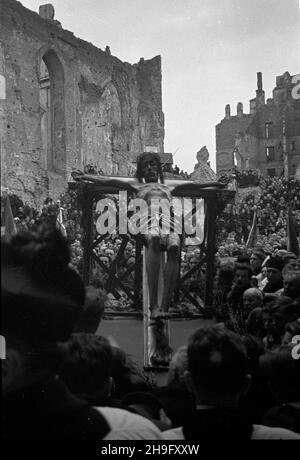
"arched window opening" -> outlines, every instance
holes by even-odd
[[[40,70],[40,103],[41,125],[41,132],[42,144],[44,155],[44,165],[45,169],[52,169],[52,148],[51,135],[52,131],[51,122],[51,105],[50,84],[50,80],[49,73],[44,61],[41,59]]]
[[[42,146],[44,154],[44,168],[62,175],[65,171],[66,159],[65,128],[64,90],[64,74],[62,65],[55,52],[50,49],[43,57],[40,64],[40,102],[41,124],[41,132]]]

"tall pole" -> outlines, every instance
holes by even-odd
[[[207,307],[211,307],[213,303],[213,293],[214,271],[214,259],[215,255],[216,233],[216,197],[213,199],[207,199],[207,250],[206,257],[207,255],[206,278],[205,300],[205,304]]]
[[[284,175],[285,179],[288,179],[289,177],[289,161],[287,149],[286,127],[286,122],[285,118],[283,118],[282,137],[282,147],[283,153],[284,171]]]
[[[86,200],[83,219],[84,225],[84,240],[83,247],[84,251],[83,256],[83,280],[86,286],[88,285],[90,280],[91,256],[92,231],[93,206],[93,200],[92,193],[88,191],[85,186],[85,194]]]

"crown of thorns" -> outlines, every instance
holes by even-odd
[[[154,160],[158,162],[159,163],[161,163],[159,154],[156,152],[145,152],[141,154],[137,157],[137,163],[139,164],[145,161]]]

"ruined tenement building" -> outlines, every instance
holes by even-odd
[[[14,0],[0,0],[0,111],[2,188],[16,194],[29,203],[39,205],[47,195],[57,199],[65,188],[71,171],[75,168],[83,170],[85,166],[90,165],[106,174],[125,175],[130,174],[134,158],[148,146],[155,146],[159,152],[164,152],[164,116],[162,110],[161,75],[161,56],[148,60],[141,59],[137,64],[132,65],[112,56],[108,45],[104,51],[74,36],[72,32],[63,29],[60,23],[54,19],[54,7],[49,4],[41,6],[38,14],[27,9]]]
[[[259,169],[264,175],[279,176],[283,173],[287,175],[300,174],[300,100],[295,89],[295,83],[296,79],[287,72],[280,76],[276,76],[276,86],[273,91],[273,98],[265,100],[265,93],[263,89],[262,75],[259,71],[257,75],[257,84],[256,97],[250,101],[250,114],[243,113],[243,103],[237,103],[237,115],[231,115],[230,105],[225,106],[225,117],[216,127],[216,157],[217,173],[230,170],[235,164],[240,170],[251,169]]]

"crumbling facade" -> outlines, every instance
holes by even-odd
[[[232,117],[229,104],[225,108],[225,117],[216,127],[216,162],[218,174],[229,170],[235,166],[242,170],[253,169],[259,169],[264,175],[275,176],[300,174],[300,94],[298,95],[295,84],[298,80],[286,72],[280,76],[276,77],[276,86],[273,91],[273,98],[265,100],[265,95],[262,82],[262,73],[257,73],[257,84],[256,97],[250,101],[250,114],[243,113],[243,103],[237,103],[237,114]]]
[[[15,193],[28,203],[39,205],[48,195],[56,199],[66,187],[72,169],[83,169],[88,165],[108,175],[126,175],[132,172],[134,158],[148,146],[155,146],[159,152],[164,152],[164,116],[162,110],[161,77],[161,57],[157,56],[150,60],[141,59],[139,63],[132,65],[112,56],[108,46],[104,51],[74,36],[72,32],[63,29],[60,23],[54,19],[53,5],[42,5],[38,14],[27,9],[14,0],[0,0],[0,109],[2,189]]]

